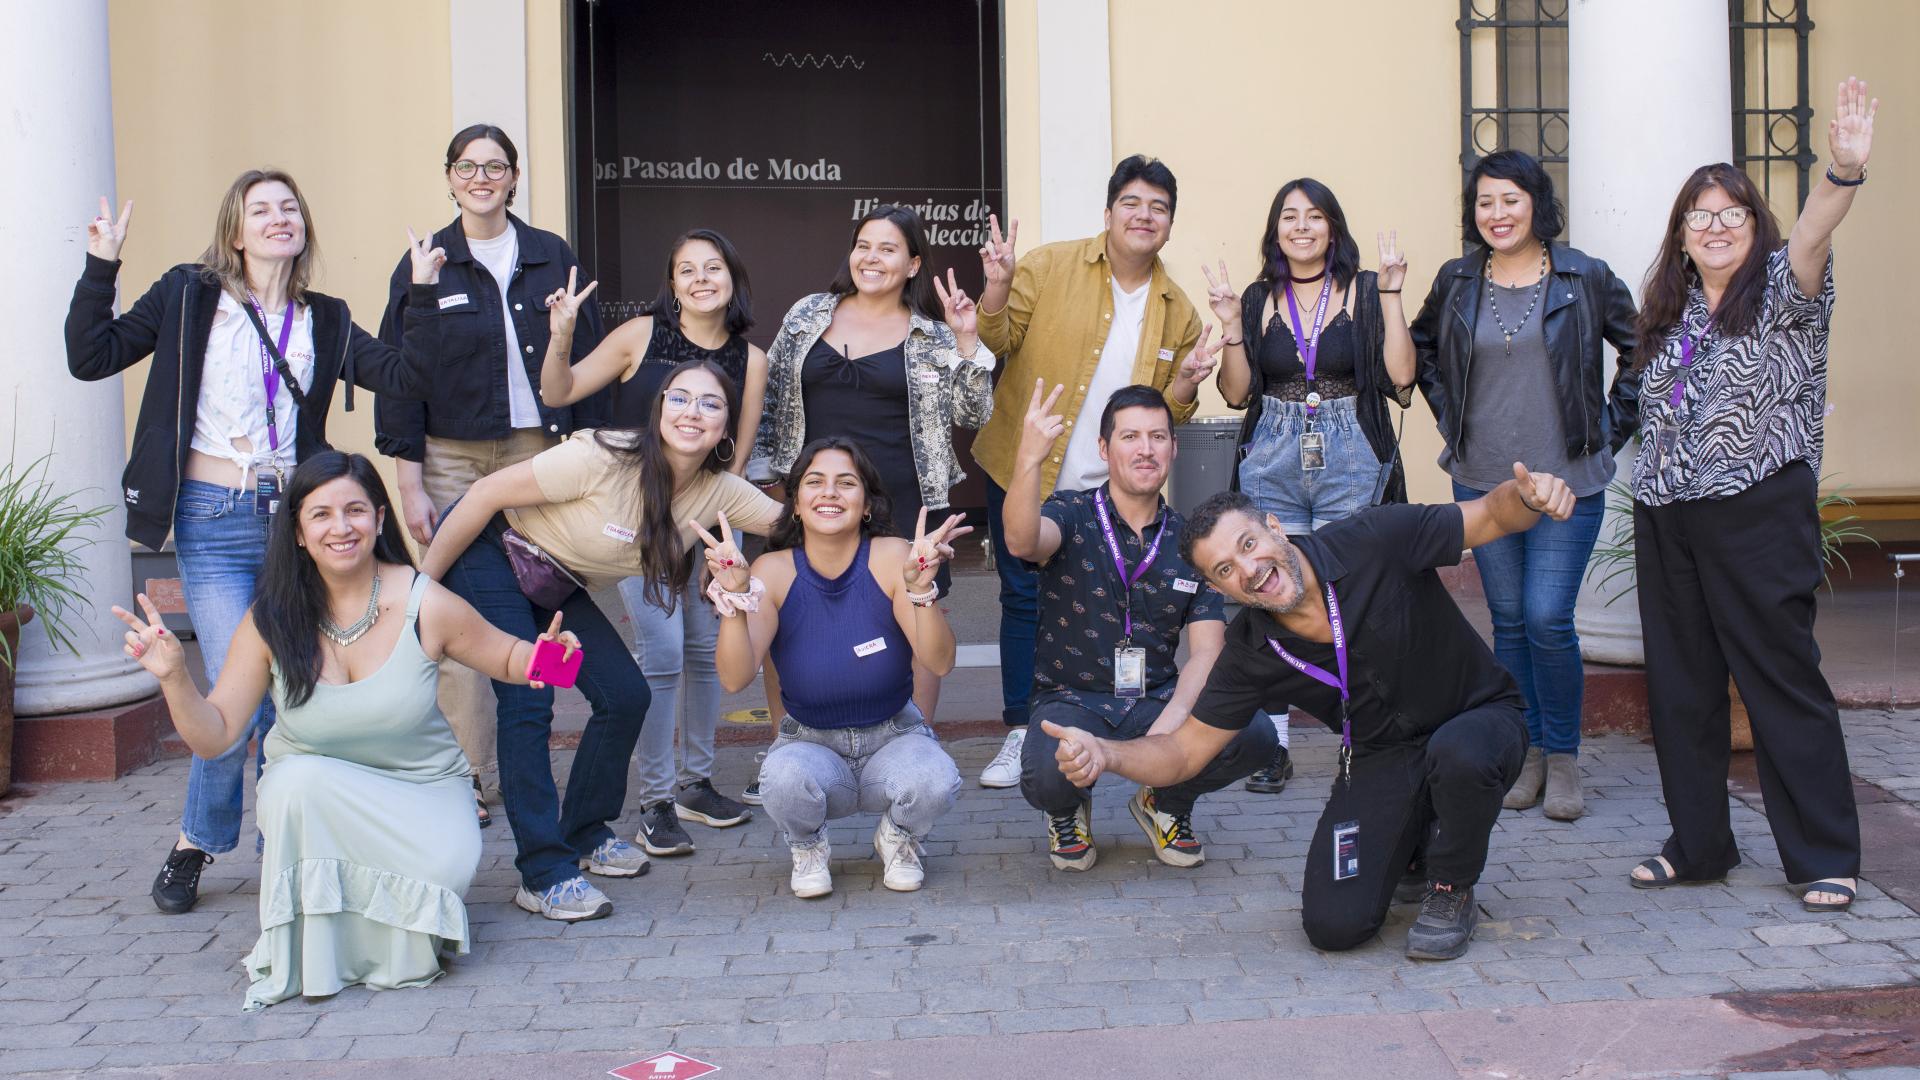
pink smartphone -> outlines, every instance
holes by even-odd
[[[541,682],[551,687],[569,688],[574,686],[583,660],[584,652],[576,649],[570,659],[562,660],[566,647],[558,641],[546,640],[537,640],[526,674],[529,682]]]

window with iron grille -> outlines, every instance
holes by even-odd
[[[1544,163],[1563,201],[1568,190],[1568,0],[1460,0],[1461,126],[1462,183],[1480,159],[1500,149],[1516,149],[1535,156]]]
[[[1808,77],[1808,46],[1813,23],[1809,16],[1809,0],[1729,0],[1733,163],[1745,169],[1775,207],[1784,212],[1783,200],[1792,191],[1796,213],[1808,196],[1815,157],[1813,152]]]

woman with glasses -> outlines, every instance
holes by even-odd
[[[396,460],[397,490],[408,533],[422,546],[431,540],[438,517],[476,480],[554,446],[578,427],[596,426],[604,416],[605,397],[563,406],[546,406],[534,392],[550,334],[542,299],[568,283],[579,263],[562,237],[530,226],[509,212],[521,177],[516,146],[499,127],[477,123],[458,132],[447,146],[442,173],[459,216],[428,241],[447,253],[434,290],[440,342],[430,397],[417,403],[381,396],[376,407],[376,446]],[[480,824],[491,824],[481,780],[496,767],[493,697],[485,680],[466,666],[443,664],[440,691],[441,705],[474,771],[472,779]],[[383,339],[397,344],[413,310],[407,290],[407,260],[403,259],[391,278],[389,301],[380,331]],[[601,336],[598,310],[590,301],[584,312],[585,328],[569,340],[576,357],[588,353]]]
[[[768,407],[759,438],[775,473],[786,474],[804,445],[832,435],[852,439],[877,464],[881,483],[894,500],[894,535],[908,537],[922,507],[943,520],[950,489],[964,478],[950,435],[955,425],[976,430],[991,417],[993,356],[978,339],[974,301],[960,289],[950,269],[944,285],[924,259],[929,249],[919,215],[908,207],[882,203],[855,222],[849,252],[826,291],[803,298],[788,313],[768,353]],[[934,716],[940,679],[925,667],[916,667],[914,701],[927,718]],[[942,564],[938,584],[943,597],[950,584],[950,571]]]
[[[1859,827],[1842,730],[1814,637],[1815,595],[1824,573],[1817,495],[1827,401],[1828,340],[1835,293],[1831,239],[1865,180],[1877,106],[1864,83],[1852,78],[1839,85],[1826,177],[1813,187],[1784,246],[1764,195],[1741,168],[1726,163],[1701,166],[1681,187],[1645,286],[1638,328],[1644,375],[1643,429],[1633,471],[1635,548],[1652,728],[1672,832],[1659,854],[1632,869],[1630,882],[1641,889],[1723,879],[1741,861],[1725,793],[1729,756],[1729,673],[1748,708],[1766,814],[1789,882],[1798,884],[1807,911],[1844,911],[1853,901],[1861,859]]]
[[[1579,500],[1568,521],[1542,520],[1531,529],[1473,549],[1492,620],[1496,655],[1514,676],[1528,702],[1529,749],[1520,776],[1503,801],[1507,809],[1525,809],[1544,799],[1544,814],[1555,820],[1574,820],[1585,812],[1578,767],[1585,675],[1573,617],[1578,591],[1599,532],[1617,452],[1637,429],[1637,373],[1631,367],[1635,339],[1632,295],[1605,263],[1557,240],[1565,218],[1548,174],[1536,159],[1516,151],[1501,151],[1480,160],[1469,175],[1462,197],[1462,229],[1477,250],[1443,265],[1410,331],[1419,360],[1418,377],[1446,443],[1438,463],[1451,475],[1456,499],[1476,499],[1512,476],[1515,462],[1565,479]],[[1607,385],[1605,347],[1610,344],[1619,352],[1611,390]]]
[[[572,323],[564,304],[551,308],[554,324],[541,374],[540,393],[549,406],[563,407],[610,386],[612,395],[610,428],[645,429],[667,373],[680,363],[704,359],[718,365],[742,390],[742,407],[717,451],[728,472],[744,475],[761,415],[767,368],[766,354],[743,337],[754,321],[747,269],[732,244],[717,231],[696,228],[681,235],[669,246],[664,278],[646,313],[613,329],[585,359],[572,363]],[[635,656],[652,691],[657,722],[644,726],[636,760],[643,819],[638,841],[651,856],[690,854],[695,845],[679,821],[690,819],[718,829],[741,824],[752,817],[749,808],[715,790],[711,781],[721,694],[713,660],[718,624],[713,609],[690,576],[687,588],[663,604],[649,603],[643,579],[622,580],[620,592],[634,629]],[[683,765],[675,774],[676,741]]]
[[[648,602],[665,608],[688,588],[696,529],[726,520],[746,531],[764,535],[778,517],[780,506],[727,468],[719,450],[732,431],[740,393],[729,375],[709,360],[680,363],[669,372],[644,429],[581,430],[553,449],[482,478],[446,513],[422,562],[422,571],[443,581],[502,630],[543,626],[559,611],[587,649],[577,684],[593,709],[568,777],[564,804],[557,797],[549,756],[553,692],[496,682],[502,794],[518,850],[516,864],[522,883],[515,904],[554,920],[576,921],[610,914],[611,902],[578,873],[631,878],[647,870],[647,854],[615,836],[607,824],[623,813],[627,768],[652,698],[648,684],[621,638],[587,591],[639,576]],[[563,287],[552,303],[576,313],[586,293]]]

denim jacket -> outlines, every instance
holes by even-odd
[[[993,407],[992,354],[981,342],[970,359],[958,356],[954,335],[947,325],[913,313],[905,346],[909,393],[910,432],[922,503],[931,510],[947,508],[949,490],[965,478],[952,444],[951,429],[956,426],[977,430],[991,417]],[[768,371],[764,413],[755,453],[765,456],[775,473],[783,476],[799,456],[806,433],[801,370],[805,357],[826,330],[841,298],[828,292],[805,296],[792,307],[767,353]]]

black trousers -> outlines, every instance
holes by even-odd
[[[1166,706],[1159,701],[1141,700],[1131,708],[1118,727],[1096,711],[1044,693],[1033,701],[1023,750],[1021,790],[1030,805],[1052,816],[1070,813],[1091,796],[1091,788],[1080,789],[1064,776],[1055,757],[1058,740],[1041,729],[1041,721],[1087,731],[1105,739],[1128,740],[1144,735]],[[1154,790],[1158,809],[1168,813],[1189,813],[1200,796],[1223,789],[1270,764],[1279,750],[1276,729],[1262,717],[1256,717],[1198,774],[1178,784]]]
[[[1499,816],[1504,795],[1518,777],[1528,743],[1524,710],[1517,704],[1490,704],[1454,716],[1422,743],[1356,750],[1350,784],[1337,778],[1308,850],[1303,889],[1303,926],[1310,943],[1323,950],[1346,950],[1371,940],[1385,920],[1394,891],[1424,839],[1428,878],[1462,888],[1475,885],[1485,865],[1491,831]],[[1358,822],[1358,875],[1341,881],[1333,878],[1333,831],[1345,822]]]
[[[1731,498],[1635,507],[1635,546],[1651,723],[1672,831],[1662,851],[1682,879],[1717,879],[1741,861],[1731,827],[1726,785],[1730,753],[1728,679],[1730,671],[1750,714],[1758,772],[1767,816],[1790,882],[1857,876],[1860,866],[1859,827],[1845,746],[1833,695],[1819,668],[1820,654],[1814,637],[1815,595],[1823,576],[1814,477],[1808,464],[1799,461]]]

